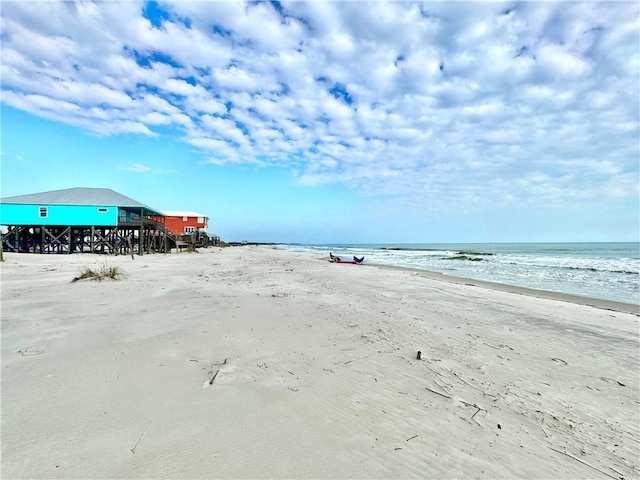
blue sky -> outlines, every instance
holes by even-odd
[[[1,3],[2,197],[73,187],[108,187],[160,210],[197,210],[210,216],[210,231],[229,241],[336,243],[580,241],[638,241],[640,233],[639,172],[640,146],[640,4],[636,2],[257,2],[6,2]]]

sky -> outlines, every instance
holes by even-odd
[[[0,4],[1,78],[1,197],[76,187],[110,188],[158,210],[193,210],[209,216],[209,231],[225,240],[288,243],[373,243],[639,241],[640,232],[640,5],[637,1],[453,2],[358,1],[228,2],[102,2],[4,1]]]

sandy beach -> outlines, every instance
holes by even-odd
[[[337,265],[313,255],[249,246],[168,255],[120,256],[6,254],[1,266],[2,364],[2,478],[486,478],[640,478],[640,324],[639,307],[506,287],[408,270],[369,266]],[[119,281],[71,281],[85,267],[97,268],[105,264],[119,267],[127,276]]]

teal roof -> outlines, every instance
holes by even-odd
[[[0,203],[5,204],[28,204],[51,205],[74,205],[107,206],[114,206],[126,208],[144,208],[153,214],[164,215],[159,211],[151,208],[135,200],[121,194],[113,190],[104,188],[71,188],[66,189],[1,198]]]

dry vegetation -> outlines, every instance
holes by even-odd
[[[80,274],[73,279],[72,282],[89,279],[90,280],[100,281],[107,279],[119,280],[126,276],[120,267],[111,265],[111,266],[105,263],[96,269],[93,269],[88,267],[84,267]]]

